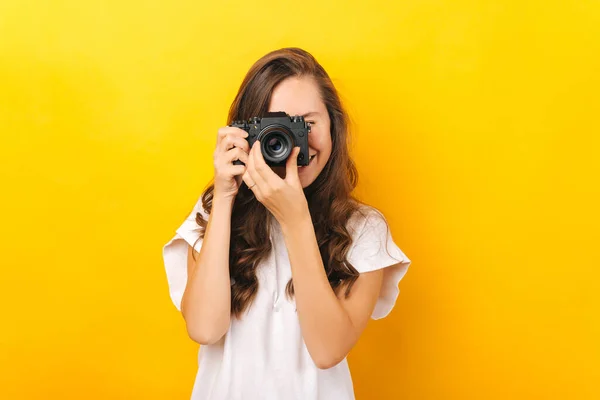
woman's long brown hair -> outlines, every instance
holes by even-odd
[[[349,218],[360,209],[360,202],[351,194],[358,182],[357,170],[348,150],[350,137],[349,129],[350,121],[333,84],[327,73],[311,54],[299,48],[291,47],[273,51],[260,58],[248,71],[229,110],[227,126],[235,120],[247,120],[252,117],[261,116],[268,111],[272,92],[279,83],[290,77],[312,77],[318,85],[321,97],[328,111],[331,131],[332,151],[328,161],[319,175],[312,184],[304,188],[326,274],[333,290],[337,293],[344,287],[346,298],[360,273],[345,259],[353,238],[346,227]],[[229,267],[232,280],[231,293],[231,313],[239,318],[252,302],[258,291],[257,266],[271,251],[269,222],[272,216],[242,181],[241,186],[236,196],[232,210]],[[214,185],[210,183],[202,195],[202,205],[207,215],[211,213]],[[198,212],[195,221],[201,228],[200,241],[204,236],[207,223]],[[286,294],[290,299],[294,294],[293,283],[291,279],[286,286]]]

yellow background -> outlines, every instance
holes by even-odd
[[[196,373],[196,346],[186,335],[183,320],[170,301],[160,250],[186,216],[212,174],[212,154],[218,128],[225,125],[228,108],[248,68],[261,56],[279,47],[298,46],[310,51],[329,71],[358,127],[353,150],[361,175],[358,195],[385,211],[395,240],[414,263],[402,283],[396,310],[386,319],[371,323],[349,357],[358,399],[600,399],[599,232],[600,3],[593,1],[491,1],[325,2],[73,1],[0,0],[0,108],[2,203],[2,264],[0,284],[0,399],[187,399]]]

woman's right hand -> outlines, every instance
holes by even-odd
[[[245,138],[249,135],[245,130],[235,127],[226,126],[219,129],[218,134],[216,148],[213,155],[214,163],[214,197],[220,197],[233,200],[237,194],[242,180],[242,176],[245,172],[250,150],[248,142]],[[233,160],[241,160],[245,165],[234,165]]]

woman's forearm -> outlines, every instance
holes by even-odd
[[[304,340],[312,359],[319,368],[328,368],[340,362],[347,354],[356,340],[356,331],[353,326],[351,319],[336,296],[328,281],[322,261],[310,215],[305,215],[293,223],[282,225],[286,244],[291,265],[296,303],[296,307]]]
[[[185,320],[188,333],[193,340],[201,344],[210,344],[216,342],[227,332],[230,322],[231,296],[231,290],[229,268],[229,258],[231,219],[233,200],[214,198],[212,210],[209,216],[205,234],[199,254],[196,252],[196,260],[190,259],[190,253],[188,248],[188,262],[192,270],[188,278],[186,289],[183,296],[181,309]]]

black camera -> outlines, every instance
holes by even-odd
[[[291,116],[284,112],[268,112],[261,117],[253,117],[246,121],[234,121],[230,126],[239,128],[248,132],[247,140],[251,149],[256,140],[260,141],[260,149],[267,165],[274,166],[285,166],[286,162],[294,147],[299,146],[300,150],[297,160],[297,165],[304,166],[309,164],[308,134],[310,133],[310,126],[305,122],[304,117],[296,115]],[[233,165],[245,165],[241,160],[235,160]]]

